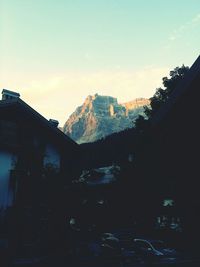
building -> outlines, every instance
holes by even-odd
[[[0,102],[0,211],[3,212],[8,208],[18,205],[32,205],[35,201],[39,203],[41,201],[40,197],[45,198],[45,187],[51,179],[51,186],[60,184],[64,187],[72,180],[78,171],[77,164],[79,157],[79,146],[62,132],[57,127],[59,122],[51,119],[47,120],[22,100],[19,94],[3,88],[2,95],[2,99]],[[52,201],[56,201],[56,197]]]
[[[121,212],[120,207],[122,202],[119,196],[122,191],[121,184],[121,168],[116,165],[111,165],[93,169],[83,170],[79,178],[79,179],[73,181],[72,187],[70,189],[71,198],[76,205],[77,206],[73,209],[72,216],[79,225],[78,228],[89,231],[96,229],[97,231],[105,229],[121,223]],[[70,221],[71,217],[67,220]]]

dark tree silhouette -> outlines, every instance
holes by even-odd
[[[150,99],[151,103],[150,104],[150,108],[149,106],[145,106],[145,113],[148,118],[151,118],[155,113],[160,108],[163,103],[165,103],[170,96],[170,95],[179,82],[183,79],[188,72],[189,71],[189,67],[183,65],[180,67],[176,67],[174,70],[170,71],[169,76],[171,77],[163,77],[163,84],[164,88],[157,88],[155,94]]]

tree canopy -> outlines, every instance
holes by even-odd
[[[150,105],[146,106],[144,106],[144,110],[145,116],[140,115],[135,121],[135,127],[136,132],[140,135],[145,132],[148,127],[149,123],[149,119],[153,118],[152,117],[159,109],[170,97],[171,94],[176,87],[179,82],[183,79],[188,72],[189,71],[189,67],[182,65],[181,67],[177,67],[169,73],[169,77],[163,77],[162,80],[163,88],[157,88],[155,93],[154,94],[150,99]]]
[[[145,106],[144,111],[148,119],[150,119],[161,106],[163,104],[167,101],[170,96],[170,95],[177,85],[185,76],[189,70],[189,67],[182,65],[181,67],[177,67],[173,69],[175,70],[170,71],[169,76],[171,77],[163,77],[162,79],[164,88],[157,88],[155,94],[150,99],[150,106]]]

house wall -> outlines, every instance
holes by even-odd
[[[46,164],[51,164],[60,169],[61,159],[60,153],[59,152],[56,148],[56,147],[51,144],[47,144],[46,147],[45,152],[44,159],[43,163],[45,167]]]
[[[10,170],[13,169],[15,161],[16,161],[16,156],[13,154],[9,152],[3,151],[1,149],[0,154],[0,209],[8,207],[12,205],[13,199],[13,191],[12,193],[9,189],[10,175]]]

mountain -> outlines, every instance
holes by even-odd
[[[79,106],[75,111],[69,118],[64,125],[63,132],[66,134],[78,143],[82,143],[93,142],[104,137],[113,133],[121,131],[127,128],[130,128],[134,126],[134,122],[138,115],[144,115],[143,106],[149,104],[149,100],[142,98],[138,98],[130,102],[119,104],[116,98],[109,96],[103,96],[96,94],[92,96],[88,96],[82,106]]]

